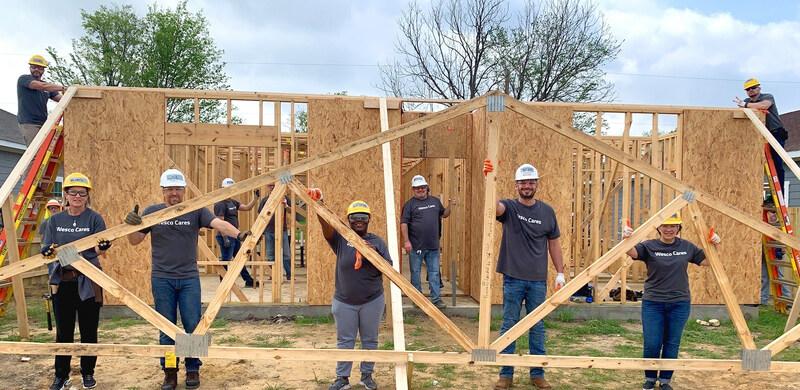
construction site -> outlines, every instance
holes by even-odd
[[[676,388],[714,388],[703,381],[711,374],[738,388],[788,389],[800,387],[800,288],[800,244],[776,176],[769,146],[776,149],[789,169],[800,178],[800,169],[763,124],[764,114],[747,108],[522,102],[498,91],[465,101],[256,92],[73,86],[68,89],[0,190],[5,230],[0,235],[1,310],[10,321],[1,327],[2,382],[25,376],[29,387],[14,383],[10,388],[42,388],[54,354],[98,355],[99,388],[156,388],[156,359],[168,353],[205,359],[203,388],[327,388],[336,360],[374,360],[381,388],[490,388],[500,366],[548,367],[550,381],[562,388],[592,388],[580,372],[620,373],[620,382],[638,384],[641,370],[677,370]],[[655,229],[676,212],[684,216],[681,237],[702,247],[711,267],[689,267],[693,330],[703,339],[702,332],[725,332],[736,345],[723,351],[708,345],[675,360],[619,356],[615,341],[640,349],[623,334],[640,332],[638,296],[647,277],[646,267],[625,254],[642,240],[658,237]],[[204,314],[194,332],[188,334],[153,309],[150,244],[129,245],[126,235],[229,198],[249,203],[256,189],[269,196],[263,209],[239,213],[240,229],[252,231],[231,263],[220,262],[220,249],[211,230],[201,232],[198,248]],[[559,222],[566,284],[557,290],[549,282],[547,299],[501,336],[496,328],[503,301],[503,275],[495,272],[502,231],[495,219],[496,200],[516,197],[514,170],[523,163],[534,164],[541,176],[536,197],[553,207]],[[386,306],[379,351],[336,349],[334,328],[327,319],[334,294],[336,259],[319,227],[318,218],[326,220],[384,275]],[[104,289],[103,319],[114,322],[135,321],[132,326],[101,332],[98,344],[55,343],[39,317],[30,317],[46,287],[46,263],[70,265]],[[411,284],[408,260],[399,241],[400,210],[412,194],[409,184],[414,175],[425,176],[433,196],[454,201],[441,233],[442,311]],[[39,227],[45,218],[45,202],[58,194],[56,175],[79,171],[92,179],[91,208],[102,214],[109,229],[57,248],[56,260],[39,255]],[[143,217],[141,226],[122,223],[133,206],[161,203],[160,174],[171,167],[187,175],[187,200]],[[394,262],[390,266],[345,223],[345,209],[355,199],[371,205],[370,231],[386,240]],[[548,355],[499,354],[543,318],[548,324]],[[275,240],[275,258],[288,251],[290,270],[265,256],[263,233],[270,218],[289,227],[289,248]],[[782,333],[768,336],[747,325],[767,311],[782,323]],[[97,268],[77,253],[94,247],[100,239],[114,242]],[[767,258],[772,305],[759,310],[762,254]],[[213,122],[201,122],[203,101],[225,106],[226,116]],[[585,334],[570,333],[585,321],[628,320],[612,330],[588,327]],[[194,109],[193,120],[174,121],[170,113],[177,104]],[[693,328],[695,318],[721,318],[722,328]],[[238,106],[259,114],[247,123],[233,120]],[[245,266],[256,281],[254,288],[246,287],[238,275]],[[305,191],[312,186],[324,190],[324,203],[313,200]],[[177,345],[158,345],[158,330],[176,340]],[[712,227],[724,240],[711,246],[705,237]],[[607,122],[621,122],[620,134],[607,132]],[[629,239],[619,234],[627,220],[634,231]],[[574,128],[578,117],[591,119],[589,128]],[[633,126],[649,128],[648,135],[630,135]],[[493,172],[482,171],[485,158],[495,163]],[[594,287],[578,301],[575,294],[589,284]],[[221,189],[223,178],[234,178],[235,184]],[[307,123],[299,125],[298,112],[307,114]],[[135,367],[132,374],[117,374],[126,367]],[[299,331],[303,318],[315,318]],[[16,367],[36,364],[37,371]],[[228,385],[234,377],[247,379]]]

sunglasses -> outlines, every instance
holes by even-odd
[[[370,218],[370,216],[365,214],[353,214],[347,217],[350,222],[368,222]]]
[[[760,85],[756,85],[758,86],[754,86],[744,89],[747,91],[756,90],[754,89],[760,88]]]
[[[83,197],[87,197],[88,195],[88,191],[82,190],[84,191],[78,190],[69,190],[65,192],[71,196]]]

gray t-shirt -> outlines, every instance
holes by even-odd
[[[275,220],[274,215],[270,219],[265,230],[266,231],[274,233],[275,227]],[[260,214],[268,199],[269,193],[268,195],[260,200],[257,211]],[[288,208],[284,206],[283,223],[283,230],[287,230],[287,218]],[[287,195],[285,198],[286,203],[289,205],[290,199]]]
[[[773,132],[784,127],[780,118],[776,104],[773,95],[765,93],[761,93],[754,99],[747,98],[743,100],[748,103],[752,102],[755,103],[760,102],[766,100],[773,102],[772,103],[768,110],[766,117],[766,127],[772,132]]]
[[[220,202],[214,203],[214,214],[235,227],[239,228],[238,212],[240,204],[237,200],[231,199],[227,199]]]
[[[671,302],[690,301],[689,283],[687,270],[689,262],[698,265],[705,259],[704,251],[692,243],[677,237],[672,244],[667,244],[657,239],[647,240],[636,245],[637,259],[645,263],[647,270],[647,278],[644,285],[643,299],[658,302]]]
[[[49,99],[58,95],[58,92],[47,92],[29,88],[30,81],[37,80],[30,74],[19,76],[17,84],[18,110],[17,115],[18,123],[23,124],[33,124],[40,125],[44,124],[47,119],[47,103]]]
[[[152,276],[161,278],[186,279],[199,276],[197,265],[197,255],[198,235],[200,228],[210,228],[210,223],[215,217],[208,209],[202,208],[144,229],[139,231],[146,234],[152,232]],[[168,207],[165,203],[148,206],[144,211],[142,215],[148,215]]]
[[[362,259],[362,265],[360,269],[354,269],[356,249],[342,236],[338,232],[334,232],[333,238],[328,242],[336,255],[335,293],[334,298],[347,304],[354,305],[360,305],[371,301],[383,294],[382,273],[371,263],[366,258]],[[367,233],[363,238],[370,245],[391,264],[392,260],[388,252],[388,248],[383,239],[371,233]]]
[[[99,232],[106,230],[106,225],[101,215],[88,207],[79,216],[71,216],[66,211],[55,214],[49,218],[43,233],[42,246],[53,244],[62,246]],[[77,278],[79,295],[83,301],[95,296],[91,280],[80,274]],[[48,264],[49,284],[59,284],[61,280],[61,266],[57,260]],[[96,251],[92,248],[79,253],[97,268],[102,268]],[[70,265],[64,269],[75,270]]]
[[[422,200],[413,197],[404,204],[401,217],[401,222],[408,225],[409,240],[414,250],[438,250],[440,246],[441,219],[445,209],[440,200],[436,197],[429,196]]]
[[[515,199],[505,199],[500,201],[506,208],[504,214],[496,218],[503,226],[503,233],[496,272],[518,279],[533,281],[547,281],[548,240],[559,238],[560,232],[554,210],[548,205],[539,199],[531,206],[526,206]]]

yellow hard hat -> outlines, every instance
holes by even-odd
[[[743,85],[745,90],[755,86],[759,86],[760,84],[760,82],[755,78],[751,78],[747,80],[746,80]]]
[[[347,209],[347,214],[348,216],[352,214],[359,213],[365,213],[371,215],[371,211],[369,205],[364,201],[360,200],[356,200],[349,205]]]
[[[63,188],[76,187],[83,187],[88,189],[92,189],[91,183],[88,177],[80,172],[75,172],[70,174],[64,179]]]
[[[37,54],[31,57],[28,62],[31,65],[35,65],[44,67],[48,67],[49,65],[48,61],[42,56]]]
[[[665,220],[662,224],[663,225],[678,225],[682,224],[682,221],[680,215],[676,213],[670,217]]]

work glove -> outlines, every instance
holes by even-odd
[[[51,259],[55,258],[56,253],[56,249],[58,245],[58,244],[53,243],[42,247],[41,249],[41,253],[45,259]]]
[[[140,215],[139,214],[139,204],[135,205],[132,211],[128,213],[124,220],[125,223],[131,225],[138,225],[142,224],[142,219]]]
[[[721,237],[716,233],[715,232],[713,227],[712,227],[709,232],[708,238],[708,242],[717,245],[721,242]]]
[[[621,234],[623,239],[627,239],[628,238],[632,235],[634,230],[630,225],[630,221],[626,219],[625,224],[625,225],[622,229]]]
[[[223,236],[223,247],[227,249],[228,248],[230,248],[231,244],[231,242],[230,237],[227,236]]]
[[[317,188],[307,188],[307,193],[312,200],[316,202],[322,199],[322,194],[321,189]]]
[[[254,193],[257,198],[260,198],[261,197],[261,193],[259,189],[255,189],[257,190],[254,190]]]
[[[104,239],[100,239],[97,244],[97,248],[102,251],[106,251],[111,248],[112,244],[110,240]]]
[[[279,180],[282,184],[286,184],[290,183],[293,179],[293,174],[287,170],[280,173],[278,178]]]
[[[487,159],[485,159],[483,163],[483,172],[484,176],[485,176],[489,175],[487,174],[494,171],[494,168],[492,163],[491,160]]]
[[[557,273],[555,280],[555,290],[559,290],[561,288],[566,284],[565,277],[563,273]]]
[[[733,101],[738,107],[743,108],[745,107],[745,102],[742,100],[737,96],[736,96]]]
[[[247,231],[240,232],[237,236],[237,239],[242,242],[250,235],[251,235],[251,233],[248,229]]]

